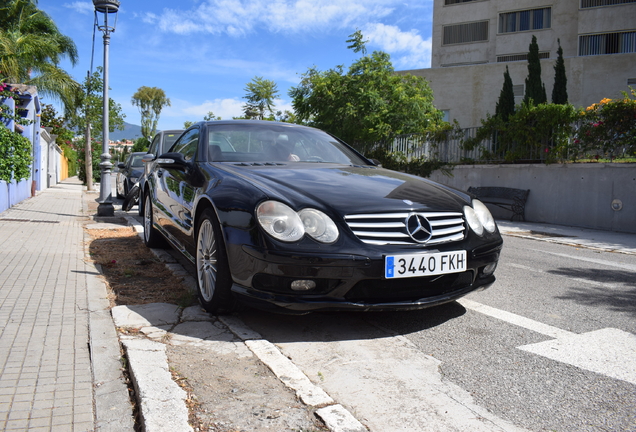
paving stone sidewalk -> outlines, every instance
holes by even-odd
[[[83,186],[75,176],[0,213],[0,431],[127,431],[133,428],[132,409],[121,370],[119,346],[112,320],[109,313],[105,287],[93,265],[85,260],[85,233],[83,227],[90,220],[83,201]]]

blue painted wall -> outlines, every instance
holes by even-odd
[[[40,120],[41,108],[38,95],[27,92],[21,92],[22,94],[14,99],[10,98],[0,100],[0,103],[5,105],[14,111],[16,107],[25,109],[24,117],[32,121],[30,125],[24,126],[16,125],[14,121],[2,119],[2,123],[0,127],[6,127],[13,131],[18,131],[22,128],[21,134],[31,140],[32,146],[33,163],[30,177],[19,182],[12,181],[7,183],[7,182],[0,180],[0,213],[24,200],[31,196],[31,186],[34,180],[36,181],[36,190],[41,190],[42,187],[46,185],[46,166],[42,166],[42,146],[40,138]]]

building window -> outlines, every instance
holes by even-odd
[[[443,28],[443,45],[457,44],[474,42],[487,41],[488,39],[488,21],[476,22],[445,26]]]
[[[546,8],[534,9],[499,14],[499,33],[508,33],[551,28],[551,7]]]
[[[630,32],[622,32],[598,34],[579,36],[579,56],[627,53],[632,53],[636,52],[636,31]]]
[[[477,1],[481,1],[479,0],[445,0],[445,5],[450,5],[464,3],[472,2]]]
[[[628,78],[627,80],[627,84],[628,86],[632,86],[636,85],[636,78]]]
[[[524,84],[521,84],[517,85],[513,85],[513,91],[514,97],[523,97],[525,94],[525,86]]]
[[[581,0],[580,5],[580,9],[588,8],[608,6],[625,4],[632,3],[636,3],[636,0]]]
[[[528,53],[524,53],[522,54],[517,54],[505,55],[497,56],[497,62],[505,62],[524,61],[528,59]],[[543,52],[539,52],[539,59],[550,59],[550,54],[548,50]]]
[[[450,110],[448,109],[444,109],[446,110],[441,110],[443,117],[443,121],[448,122],[450,122]]]

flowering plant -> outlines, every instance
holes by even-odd
[[[582,124],[574,141],[582,151],[599,150],[613,156],[630,155],[636,152],[636,90],[630,87],[630,93],[623,92],[623,98],[615,99],[604,98],[599,102],[588,107],[582,115]]]

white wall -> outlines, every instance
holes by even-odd
[[[431,69],[420,69],[400,72],[425,77],[429,82],[434,94],[434,104],[438,109],[449,110],[450,121],[457,120],[462,128],[481,126],[481,119],[486,119],[486,113],[493,115],[503,84],[506,65],[502,63]],[[628,91],[627,79],[636,79],[636,53],[565,58],[569,102],[576,107],[585,108],[605,98],[622,98],[621,91]],[[542,78],[545,85],[548,100],[550,100],[554,82],[554,64],[556,59],[541,60]],[[508,64],[513,85],[524,84],[528,73],[526,60]],[[518,97],[515,103],[521,103],[523,97]]]

